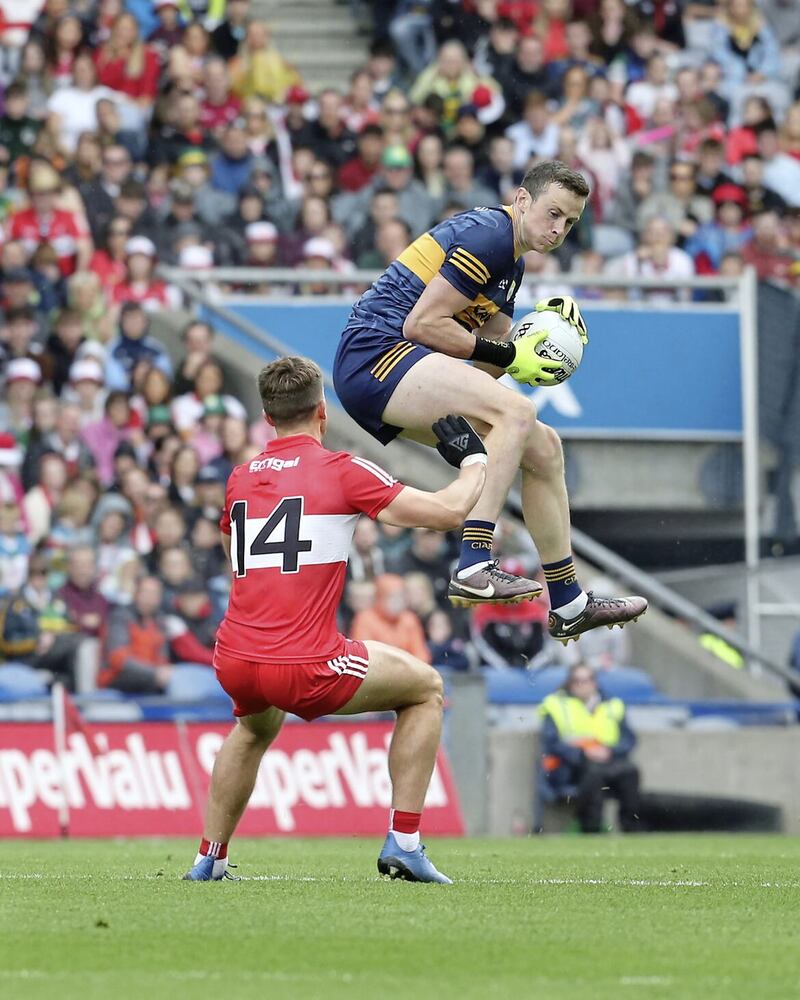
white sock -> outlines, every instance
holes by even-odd
[[[565,605],[551,609],[556,612],[562,617],[568,619],[573,618],[580,614],[586,606],[588,598],[585,592],[581,591],[580,595]]]
[[[213,873],[212,871],[213,877],[221,877],[226,872],[228,865],[228,860],[227,856],[224,858],[214,860]],[[196,856],[194,864],[196,865],[207,856],[198,852]]]
[[[411,834],[398,832],[393,830],[391,831],[399,847],[406,852],[412,852],[418,848],[420,841],[420,836],[418,831]]]
[[[467,579],[468,577],[490,565],[491,561],[487,560],[487,561],[474,564],[456,573],[456,579],[461,580]]]

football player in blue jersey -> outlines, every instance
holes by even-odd
[[[509,342],[515,296],[524,272],[523,255],[532,249],[545,254],[559,247],[582,214],[590,190],[584,177],[558,161],[542,161],[527,172],[510,205],[466,211],[444,221],[411,243],[354,305],[339,345],[334,365],[335,388],[342,403],[357,422],[385,445],[399,434],[435,446],[429,427],[446,413],[463,413],[484,437],[490,464],[483,494],[464,525],[460,559],[448,591],[453,604],[512,603],[537,597],[543,588],[535,581],[501,572],[492,556],[493,530],[517,471],[521,469],[524,519],[542,559],[551,605],[549,633],[564,642],[600,625],[622,625],[644,613],[648,604],[642,597],[603,598],[584,592],[578,581],[571,552],[569,508],[561,443],[556,431],[539,421],[531,399],[495,381],[506,372],[521,384],[555,385],[557,367],[536,353],[539,337]],[[556,310],[588,340],[578,305],[569,296],[539,301],[536,310]]]

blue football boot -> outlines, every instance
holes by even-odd
[[[452,880],[438,871],[426,855],[424,846],[420,845],[413,851],[409,852],[402,850],[391,831],[386,838],[377,863],[379,874],[387,875],[392,879],[399,879],[414,882],[452,884]]]
[[[233,880],[240,880],[239,877],[230,872],[227,859],[218,860],[211,856],[204,856],[183,876],[183,880],[202,881],[213,881],[226,879]],[[237,867],[233,865],[229,867]]]

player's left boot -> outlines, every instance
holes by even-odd
[[[588,591],[586,606],[579,614],[571,618],[564,618],[552,609],[549,614],[548,629],[551,636],[566,645],[572,639],[576,640],[583,633],[604,625],[610,629],[617,625],[621,628],[629,622],[634,622],[647,611],[648,603],[644,598],[636,596],[621,598],[601,598]]]
[[[183,876],[183,880],[202,881],[213,881],[226,879],[233,880],[240,880],[239,877],[229,871],[228,858],[216,859],[211,856],[204,856]]]
[[[438,871],[426,855],[424,845],[419,845],[414,851],[408,852],[401,849],[390,831],[386,838],[377,863],[379,874],[387,875],[391,878],[417,882],[452,884],[452,880]]]

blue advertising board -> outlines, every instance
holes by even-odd
[[[742,426],[738,313],[730,310],[688,306],[684,308],[619,310],[586,307],[583,311],[591,337],[578,372],[567,382],[556,388],[530,390],[543,419],[566,437],[624,437],[715,440],[741,438]],[[346,304],[295,299],[274,303],[262,300],[226,302],[225,306],[296,352],[312,358],[330,373],[338,340],[350,310]],[[261,344],[237,330],[226,329],[234,339],[267,359],[270,355]]]

